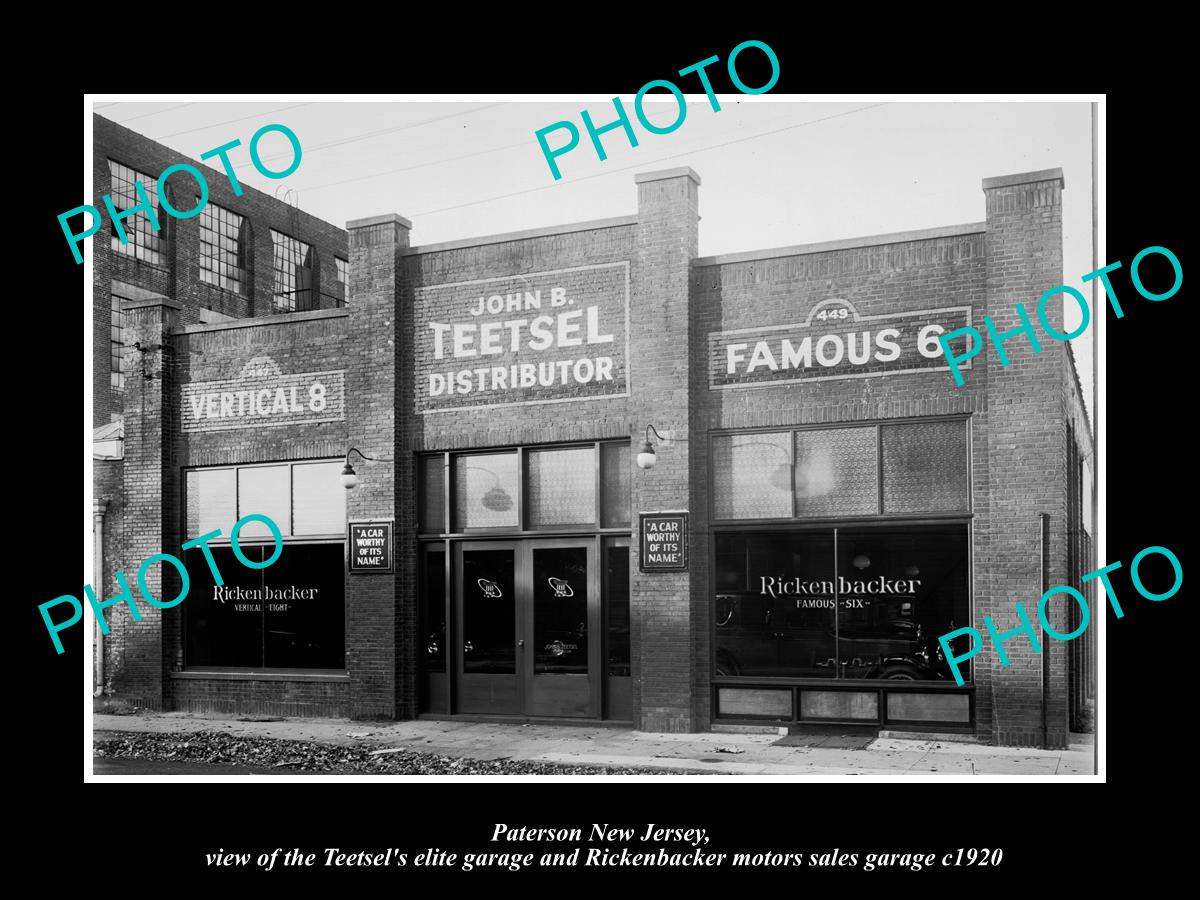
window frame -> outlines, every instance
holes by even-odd
[[[168,268],[164,213],[157,187],[158,179],[118,160],[108,157],[109,173],[109,195],[119,212],[123,212],[129,207],[118,207],[115,198],[118,175],[132,186],[141,180],[153,208],[160,228],[154,229],[145,213],[140,212],[122,222],[128,241],[122,245],[111,218],[108,224],[109,244],[111,251],[143,263],[161,268]],[[128,180],[123,173],[115,171],[114,166],[126,170],[134,177]],[[136,223],[140,220],[145,227],[128,228],[125,223]]]
[[[342,658],[342,668],[317,669],[267,666],[225,666],[190,663],[186,658],[188,619],[186,611],[179,612],[179,647],[184,669],[171,673],[175,678],[234,677],[254,676],[266,680],[303,680],[314,681],[349,680],[344,662],[347,642],[345,618],[348,612],[348,597],[343,592],[342,611],[344,622]],[[248,463],[232,463],[204,466],[186,466],[179,473],[180,531],[187,541],[196,536],[187,533],[189,504],[187,485],[188,473],[195,471],[234,470],[234,520],[221,528],[221,535],[206,542],[216,547],[228,547],[232,545],[231,535],[232,527],[238,519],[239,487],[238,469],[288,466],[289,516],[288,531],[292,530],[295,518],[293,466],[316,463],[342,464],[343,459],[323,457]],[[341,545],[343,560],[342,576],[344,584],[348,545],[349,510],[341,532],[297,536],[289,534],[281,536],[284,546],[320,545]],[[239,538],[238,546],[253,547],[273,545],[274,539],[269,536]],[[339,483],[338,487],[344,494],[345,490]]]
[[[271,305],[273,314],[285,314],[319,309],[319,285],[317,281],[317,253],[315,245],[274,228],[269,228],[273,253]],[[280,292],[281,259],[280,248],[282,244],[290,249],[293,244],[305,249],[301,257],[309,261],[307,265],[299,266],[310,271],[310,284],[307,290],[309,295],[318,299],[310,299],[303,309],[299,304],[300,291],[295,280],[295,272],[291,276],[291,290]],[[291,295],[286,306],[281,306],[279,297]]]
[[[210,201],[201,211],[198,218],[199,234],[199,282],[240,297],[246,295],[247,269],[246,261],[248,257],[247,248],[248,217],[233,210]],[[223,237],[228,237],[223,230],[226,225],[235,226],[237,234],[232,238],[237,242],[235,270],[237,274],[235,279],[223,273],[220,268],[228,266],[222,255],[230,251],[223,250],[220,242]],[[216,244],[205,239],[206,232],[216,234]],[[215,255],[205,253],[205,246],[214,247]],[[235,281],[236,288],[227,287],[222,281]],[[205,223],[215,221],[216,230]],[[205,279],[205,273],[211,275],[215,280]],[[216,269],[208,267],[205,262],[211,262]],[[229,220],[225,217],[234,217],[236,221]],[[200,199],[197,195],[197,204]]]
[[[907,692],[942,692],[973,693],[976,687],[974,662],[970,662],[969,676],[961,687],[953,681],[905,681],[895,685],[881,679],[766,675],[717,675],[717,624],[715,611],[717,599],[717,539],[723,536],[737,536],[757,532],[832,532],[834,539],[834,563],[836,572],[837,532],[843,529],[914,527],[927,526],[961,526],[965,528],[967,549],[966,567],[968,622],[956,623],[958,627],[973,626],[977,619],[975,579],[975,530],[972,516],[959,513],[952,517],[906,516],[871,520],[852,518],[817,522],[805,520],[773,520],[744,527],[742,522],[718,526],[714,523],[710,531],[708,590],[713,612],[708,621],[710,656],[709,681],[714,693],[718,686],[755,686],[804,687],[822,689],[866,688]],[[972,698],[971,722],[974,723],[974,702]],[[744,716],[723,716],[728,719],[748,718]]]
[[[124,340],[126,328],[123,301],[130,299],[114,291],[110,291],[110,386],[112,391],[124,393],[127,371]],[[111,318],[117,318],[117,322],[113,323]],[[115,330],[117,337],[113,338]]]
[[[791,503],[792,515],[788,517],[733,519],[716,517],[715,490],[709,489],[708,508],[712,528],[759,526],[793,527],[797,525],[822,525],[879,522],[927,521],[944,521],[962,518],[971,519],[974,515],[974,499],[972,415],[967,413],[944,415],[906,417],[798,425],[770,426],[712,430],[708,436],[707,478],[709,486],[715,485],[714,440],[721,437],[736,435],[791,433],[789,454],[792,473]],[[883,429],[890,425],[953,422],[964,421],[966,444],[965,453],[967,496],[967,509],[940,512],[930,511],[884,512],[883,469]],[[795,487],[795,432],[817,431],[874,426],[876,433],[877,512],[859,515],[797,516],[797,501]]]
[[[630,499],[631,523],[623,526],[603,526],[603,499],[601,464],[601,445],[610,443],[625,444],[629,447],[632,461],[632,440],[626,437],[489,448],[466,448],[447,451],[420,452],[415,454],[414,476],[416,480],[417,514],[418,530],[421,526],[421,511],[425,508],[424,483],[421,473],[423,459],[441,457],[444,473],[443,522],[446,529],[458,528],[454,515],[455,488],[453,457],[517,452],[517,527],[510,526],[449,530],[439,533],[418,531],[418,540],[445,540],[484,535],[506,535],[516,537],[532,537],[556,535],[628,535],[632,533],[632,489]],[[593,449],[595,488],[595,523],[545,526],[531,529],[528,520],[527,451],[538,451],[588,448]]]

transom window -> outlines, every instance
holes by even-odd
[[[163,265],[163,242],[144,212],[138,212],[122,220],[121,225],[126,232],[127,242],[122,243],[114,224],[110,223],[111,235],[111,246],[114,251],[157,265]],[[161,224],[163,215],[158,198],[156,180],[152,177],[110,159],[110,194],[114,207],[120,212],[134,208],[141,203],[134,183],[140,182],[155,213]]]
[[[630,528],[630,443],[626,440],[568,446],[465,453],[428,454],[419,458],[419,527],[422,534],[452,534],[485,531],[567,531]]]
[[[713,435],[712,442],[712,506],[714,520],[781,519],[816,519],[923,513],[964,513],[970,510],[967,426],[965,418],[857,425],[845,427]]]

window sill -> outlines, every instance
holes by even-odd
[[[350,678],[347,672],[343,670],[318,671],[314,670],[257,670],[211,669],[194,668],[170,673],[172,679],[189,680],[224,680],[233,681],[242,680],[265,681],[319,682],[349,682]]]

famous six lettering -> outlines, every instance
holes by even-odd
[[[207,180],[200,170],[188,163],[178,163],[168,167],[159,175],[156,186],[159,204],[168,215],[178,219],[188,219],[199,215],[207,204],[209,193]],[[281,124],[268,124],[258,129],[250,139],[249,150],[252,164],[262,176],[272,179],[282,179],[293,173],[299,166],[302,154],[300,142],[292,130]],[[85,204],[57,216],[78,265],[83,259],[78,247],[79,243],[99,230],[103,216],[96,206]],[[134,182],[138,203],[128,209],[117,210],[109,193],[101,197],[115,232],[122,245],[129,243],[122,221],[139,212],[143,213],[155,232],[161,230],[157,214],[141,180]],[[293,161],[281,171],[273,171],[266,168],[259,154],[259,142],[264,135],[271,132],[278,132],[284,135],[291,144]],[[165,187],[168,177],[176,172],[185,172],[195,179],[197,199],[195,207],[186,211],[177,210],[172,206]],[[239,138],[202,153],[200,159],[219,158],[235,196],[242,196],[244,192],[229,159],[229,152],[242,144]],[[82,213],[92,216],[92,224],[79,234],[72,232],[67,220]]]
[[[1064,642],[1075,639],[1085,632],[1091,620],[1091,614],[1085,597],[1075,588],[1063,585],[1054,587],[1044,593],[1038,602],[1037,615],[1043,631],[1055,639]],[[1182,585],[1182,567],[1176,555],[1164,546],[1150,546],[1138,553],[1130,563],[1130,578],[1139,595],[1153,601],[1162,601],[1174,596]],[[958,669],[958,664],[974,657],[983,649],[984,638],[978,629],[963,626],[937,638],[957,683],[961,687],[965,682]],[[991,616],[984,616],[985,628],[991,638],[1002,667],[1009,667],[1010,661],[1004,647],[1004,642],[1022,633],[1027,636],[1035,654],[1040,654],[1042,649],[1029,615],[1023,605],[1019,601],[1014,607],[1021,624],[1009,631],[998,632]],[[1139,565],[1148,554],[1164,555],[1170,562],[1174,575],[1174,583],[1170,589],[1162,593],[1155,593],[1147,590],[1139,574]],[[1049,601],[1057,594],[1068,594],[1080,607],[1080,623],[1074,630],[1065,634],[1058,632],[1047,619],[1046,611]],[[1099,578],[1118,620],[1124,617],[1124,612],[1109,578],[1109,573],[1123,566],[1118,560],[1083,576],[1082,584]],[[956,655],[951,648],[951,642],[964,634],[972,639],[973,644],[964,654]]]
[[[642,127],[651,134],[662,135],[672,133],[682,125],[687,115],[687,105],[683,94],[673,82],[657,78],[644,84],[635,97],[634,112]],[[766,43],[755,40],[747,40],[736,46],[729,55],[727,69],[731,81],[742,94],[755,95],[769,91],[778,81],[780,70],[779,61],[775,53]],[[562,177],[556,158],[573,150],[579,143],[579,130],[573,122],[563,120],[552,124],[534,133],[555,181]],[[638,139],[627,112],[618,96],[611,99],[616,109],[616,121],[597,127],[586,109],[581,111],[581,118],[600,161],[607,160],[607,154],[600,140],[601,135],[619,128],[623,129],[631,147],[638,147]],[[739,54],[750,48],[755,48],[765,55],[771,66],[771,77],[763,86],[754,88],[745,84],[738,73],[736,62]],[[649,120],[644,109],[644,97],[648,91],[657,88],[667,90],[673,95],[678,106],[675,120],[667,126],[656,125]],[[680,70],[679,75],[697,74],[714,112],[721,109],[705,68],[720,61],[718,55],[713,56]],[[556,130],[565,130],[568,134],[567,142],[552,151],[545,136]]]
[[[136,578],[139,590],[146,602],[160,610],[178,606],[186,597],[190,588],[190,577],[180,558],[160,552],[145,559],[139,567]],[[282,553],[283,541],[279,527],[267,515],[251,514],[238,519],[231,530],[230,541],[234,555],[242,565],[255,570],[265,569],[277,561]],[[258,600],[309,599],[300,595],[309,594],[312,589],[273,590],[268,588],[265,593],[251,589],[227,588],[207,542],[221,536],[220,528],[181,544],[183,550],[199,547],[215,580],[214,599],[224,604],[227,599],[253,599]],[[58,633],[75,625],[82,619],[83,608],[79,599],[72,595],[63,595],[41,604],[38,608],[58,654],[65,652]],[[102,610],[121,602],[127,604],[133,621],[141,621],[142,616],[123,571],[118,570],[113,574],[122,591],[110,599],[98,600],[91,585],[85,585],[83,591],[94,612],[102,634],[107,636],[110,630]],[[263,522],[271,533],[274,546],[271,556],[262,562],[252,561],[245,556],[239,544],[239,536],[243,527],[250,522]],[[154,597],[146,583],[146,575],[150,567],[159,563],[169,563],[179,574],[181,586],[179,595],[170,601]],[[49,611],[53,606],[68,604],[75,607],[71,618],[58,624],[52,621]],[[234,611],[254,611],[249,603],[246,609]]]
[[[1080,336],[1086,331],[1092,315],[1086,300],[1080,291],[1070,286],[1060,285],[1045,292],[1037,303],[1037,317],[1043,331],[1049,338],[1059,341],[1068,341]],[[1176,255],[1166,247],[1152,246],[1144,249],[1134,257],[1130,266],[1130,277],[1136,290],[1142,297],[1155,302],[1168,299],[1176,294],[1182,286],[1182,267]],[[977,356],[983,348],[983,336],[977,328],[968,325],[938,337],[956,385],[960,388],[965,383],[959,364]],[[1024,304],[1018,303],[1013,306],[1022,325],[1007,331],[998,332],[991,316],[984,316],[984,325],[1003,368],[1010,366],[1011,361],[1003,343],[1025,333],[1034,354],[1043,351]],[[1046,309],[1049,301],[1059,295],[1069,295],[1081,308],[1081,322],[1072,332],[1058,332],[1046,319]],[[1174,282],[1167,291],[1160,293],[1149,291],[1143,283],[1139,269],[1143,260],[1150,254],[1161,255],[1168,260],[1173,270]],[[1085,283],[1097,279],[1102,283],[1117,319],[1124,318],[1124,312],[1109,277],[1110,273],[1122,268],[1122,262],[1118,261],[1082,276],[1081,280]],[[961,354],[954,353],[949,342],[962,335],[970,338],[969,344]]]

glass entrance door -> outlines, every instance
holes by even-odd
[[[455,708],[456,713],[600,718],[601,616],[595,540],[551,539],[515,542],[466,542],[455,545]]]
[[[519,714],[523,708],[523,679],[518,669],[522,638],[517,632],[522,625],[517,587],[518,545],[512,542],[471,542],[457,545],[455,556],[456,609],[455,614],[454,670],[456,674],[455,705],[458,712],[506,715]]]
[[[547,540],[528,543],[530,581],[527,585],[526,627],[528,635],[525,671],[527,688],[527,714],[537,716],[599,718],[600,612],[594,541]]]

